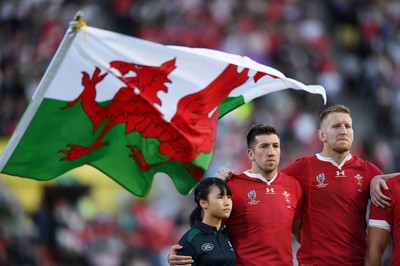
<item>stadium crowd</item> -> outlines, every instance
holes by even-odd
[[[0,4],[0,137],[10,137],[63,37],[69,22],[78,10],[84,11],[83,19],[88,25],[161,43],[214,49],[247,56],[263,64],[276,68],[287,76],[308,84],[321,84],[327,90],[328,104],[343,103],[351,108],[356,134],[352,152],[374,163],[386,173],[400,171],[400,115],[400,78],[400,1],[359,0],[349,1],[342,0],[312,1],[298,0],[122,0],[100,1],[78,0],[2,0]],[[46,201],[36,213],[25,214],[7,189],[0,184],[0,265],[165,265],[165,249],[175,242],[188,225],[186,220],[189,200],[173,213],[163,214],[155,197],[126,199],[115,217],[104,212],[88,217],[80,204],[88,197],[83,197],[74,202],[57,199],[49,207]],[[241,171],[249,167],[247,159],[243,155],[246,147],[242,140],[250,124],[271,123],[279,129],[282,142],[282,167],[296,158],[318,152],[321,148],[315,134],[318,123],[318,115],[324,105],[319,96],[288,90],[267,95],[226,116],[220,120],[213,160],[207,174],[212,176],[221,165]],[[175,197],[166,201],[169,206],[177,205]]]

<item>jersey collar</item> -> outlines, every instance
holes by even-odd
[[[272,177],[270,181],[267,181],[264,177],[263,175],[254,173],[251,173],[250,170],[248,170],[244,172],[245,175],[251,178],[259,179],[260,180],[268,184],[269,185],[277,178],[278,172],[277,170],[276,174],[273,176],[275,177]]]
[[[323,156],[319,153],[317,153],[316,156],[320,161],[323,161],[328,162],[332,164],[340,169],[342,168],[344,164],[352,158],[352,155],[350,154],[347,155],[339,165],[330,157],[325,157]]]
[[[194,223],[194,227],[195,227],[199,229],[205,233],[210,234],[214,234],[212,233],[217,232],[217,229],[215,227],[211,226],[210,226],[206,224],[201,221],[197,220],[196,219]],[[226,225],[222,224],[220,230],[221,232],[225,230],[225,226]]]

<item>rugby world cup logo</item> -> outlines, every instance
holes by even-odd
[[[254,205],[258,203],[259,201],[256,200],[256,191],[254,190],[250,190],[252,191],[249,191],[247,195],[250,200],[248,203],[251,205]]]
[[[325,177],[324,173],[322,173],[316,176],[316,181],[319,183],[316,185],[318,188],[322,188],[327,186],[329,184],[325,183]]]
[[[256,197],[256,193],[255,190],[250,190],[252,191],[248,192],[248,198],[252,201],[254,201]]]

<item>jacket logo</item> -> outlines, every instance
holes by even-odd
[[[210,251],[214,248],[213,244],[209,243],[204,243],[201,247],[202,250],[205,251]]]

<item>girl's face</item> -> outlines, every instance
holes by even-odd
[[[219,187],[215,186],[213,186],[210,191],[207,201],[203,200],[202,199],[200,203],[206,215],[206,212],[208,215],[213,216],[217,218],[228,218],[231,212],[232,208],[232,201],[231,196],[227,195],[222,195],[221,191],[220,191]]]

